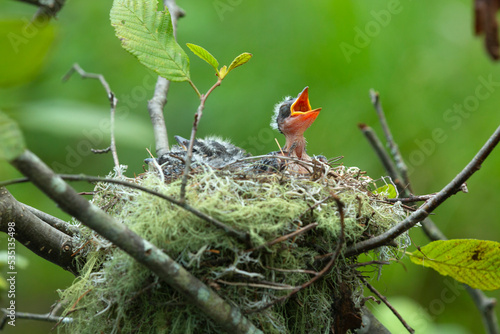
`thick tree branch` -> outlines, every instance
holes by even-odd
[[[37,209],[25,204],[23,204],[26,209],[49,225],[66,234],[70,236],[74,236],[78,231],[77,227],[66,222],[58,218]]]
[[[362,327],[355,332],[358,334],[391,334],[388,329],[381,324],[368,308],[364,307],[362,309]]]
[[[43,221],[28,210],[23,204],[19,202],[10,194],[6,188],[0,186],[0,231],[7,233],[14,231],[14,238],[37,255],[59,266],[75,275],[78,275],[76,263],[72,257],[72,241],[70,236],[54,228]],[[10,231],[8,227],[13,227]]]
[[[25,175],[38,187],[57,203],[63,210],[76,218],[123,250],[140,263],[147,267],[173,288],[182,293],[191,302],[223,329],[229,333],[261,333],[258,329],[242,315],[240,311],[226,302],[218,295],[157,247],[143,239],[126,227],[80,196],[34,154],[27,150],[10,163]]]

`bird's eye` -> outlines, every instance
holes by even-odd
[[[280,106],[279,116],[283,119],[289,117],[291,113],[291,106],[293,102],[293,100],[289,100],[285,102]]]

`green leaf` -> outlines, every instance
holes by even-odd
[[[194,44],[188,43],[186,44],[192,52],[200,58],[205,61],[212,66],[215,70],[217,74],[219,73],[218,68],[219,64],[218,62],[212,54],[202,47]]]
[[[9,87],[28,82],[37,76],[46,60],[47,55],[53,44],[55,33],[54,25],[46,21],[30,23],[29,19],[21,19],[17,20],[0,20],[0,52],[1,56],[0,67],[0,87]]]
[[[418,250],[410,254],[411,261],[424,266],[433,268],[444,276],[449,275],[458,281],[466,284],[474,288],[485,290],[495,290],[500,288],[500,243],[491,241],[468,239],[456,239],[454,240],[441,240],[432,242]]]
[[[222,66],[220,70],[218,76],[219,74],[220,79],[225,79],[223,78],[227,75],[228,71],[227,66],[225,65],[223,66]]]
[[[0,111],[0,160],[5,160],[10,161],[18,157],[25,149],[25,144],[23,135],[16,122],[15,122],[6,115]]]
[[[395,188],[392,184],[388,184],[378,188],[373,191],[374,194],[378,194],[386,196],[386,198],[397,198],[397,192]]]
[[[131,53],[136,56],[141,63],[161,76],[172,81],[186,81],[190,80],[189,68],[189,58],[176,41],[173,35],[173,31],[170,14],[165,7],[165,11],[157,11],[157,0],[114,0],[110,15],[112,25],[115,29],[115,34],[121,41],[124,48]]]
[[[234,59],[232,63],[230,65],[227,71],[229,74],[229,72],[237,67],[242,65],[246,63],[250,60],[253,55],[249,53],[242,53]]]

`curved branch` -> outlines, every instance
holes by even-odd
[[[448,198],[460,190],[461,185],[473,175],[476,171],[480,169],[481,165],[498,143],[500,140],[500,125],[493,134],[479,151],[464,169],[448,184],[431,199],[400,223],[393,227],[383,234],[361,242],[347,248],[346,252],[346,256],[353,256],[373,249],[385,245],[414,226],[419,222],[424,220],[428,215]]]

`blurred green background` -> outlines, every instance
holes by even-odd
[[[192,54],[184,44],[188,42],[204,46],[225,65],[242,52],[251,52],[254,56],[249,63],[231,73],[209,98],[199,130],[199,136],[214,135],[225,137],[254,154],[263,154],[277,149],[274,137],[284,143],[282,136],[268,127],[274,104],[287,95],[296,95],[309,85],[311,106],[323,108],[316,122],[306,133],[309,154],[344,155],[344,165],[361,167],[375,180],[386,173],[356,125],[365,122],[382,134],[368,95],[370,87],[379,91],[389,124],[409,166],[415,194],[425,194],[440,190],[466,165],[500,123],[500,64],[493,63],[485,53],[482,40],[472,35],[472,0],[428,2],[407,1],[245,1],[241,0],[189,1],[178,0],[178,4],[188,13],[179,23],[178,40],[190,57],[192,79],[203,93],[216,81],[212,68]],[[104,74],[120,102],[117,114],[116,137],[120,162],[129,166],[128,176],[141,173],[147,147],[154,152],[154,142],[147,110],[147,101],[152,95],[155,76],[139,64],[134,57],[122,49],[109,22],[110,0],[95,1],[68,1],[51,28],[33,33],[21,30],[21,39],[8,39],[10,26],[3,24],[0,37],[12,45],[15,57],[9,57],[13,50],[0,50],[0,77],[18,70],[18,84],[0,90],[0,109],[18,121],[25,134],[28,147],[50,165],[61,172],[106,175],[113,166],[110,155],[91,155],[88,147],[103,148],[109,146],[109,105],[103,88],[96,80],[82,80],[76,75],[64,84],[60,79],[76,61],[87,71]],[[371,281],[377,288],[400,306],[408,321],[422,332],[479,333],[484,332],[479,314],[465,290],[430,269],[418,267],[404,259],[384,269],[380,281]],[[468,183],[469,193],[455,195],[435,211],[434,220],[449,238],[470,238],[500,241],[500,152],[498,148]],[[44,313],[57,299],[56,289],[64,289],[74,278],[60,268],[35,257],[18,244],[18,254],[28,257],[31,264],[17,275],[17,311]],[[173,83],[165,112],[170,141],[175,134],[188,138],[198,100],[188,83]],[[18,200],[68,220],[53,203],[31,185],[20,184],[8,188]],[[1,1],[0,20],[29,20],[36,8],[14,1]],[[6,333],[48,333],[53,325],[19,320],[15,329],[7,326]],[[15,178],[20,174],[7,164],[0,162],[0,180]],[[416,228],[410,232],[414,244],[424,245],[428,242],[420,229]],[[16,65],[23,57],[40,70],[34,75],[22,76],[28,65]],[[74,184],[81,191],[93,189],[89,184]],[[5,236],[0,234],[0,250],[5,248]],[[53,41],[45,57],[45,47],[53,34]],[[384,308],[380,307],[374,312],[383,317]],[[5,306],[6,296],[1,295],[0,305]],[[500,292],[486,293],[499,299]]]

